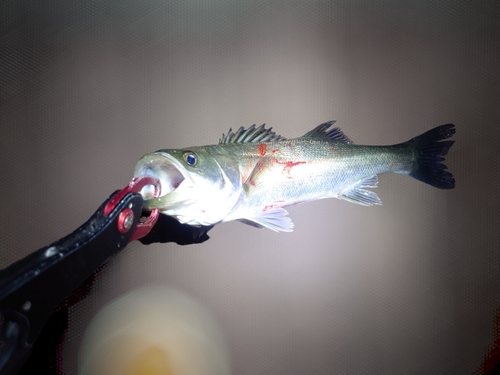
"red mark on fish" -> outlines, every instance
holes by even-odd
[[[263,143],[262,143],[258,145],[258,151],[261,156],[265,156],[267,148],[267,144]]]
[[[277,160],[275,160],[277,164],[285,165],[285,167],[283,169],[283,174],[287,175],[288,178],[292,178],[290,174],[292,168],[298,165],[302,164],[306,164],[306,162],[305,161],[293,162],[291,161],[281,162]]]
[[[251,186],[255,187],[256,185],[256,184],[253,178],[253,175],[251,175],[249,179],[249,182]]]
[[[276,200],[273,204],[269,205],[266,205],[263,209],[263,211],[266,211],[270,209],[277,208],[281,208],[283,203],[286,202],[283,200]]]

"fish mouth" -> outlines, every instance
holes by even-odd
[[[134,176],[142,176],[146,175],[155,177],[160,180],[161,191],[159,197],[154,197],[154,187],[150,185],[144,187],[140,192],[144,199],[143,209],[150,210],[157,208],[163,211],[170,209],[174,204],[178,204],[181,193],[187,189],[195,187],[194,181],[180,162],[174,157],[167,153],[159,152],[157,153],[149,154],[142,157],[135,169]]]

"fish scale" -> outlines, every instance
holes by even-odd
[[[246,196],[242,197],[241,204],[246,209],[256,208],[261,209],[271,201],[281,201],[283,207],[292,204],[333,197],[339,197],[341,193],[359,181],[389,171],[405,173],[404,166],[410,164],[408,153],[402,154],[401,160],[397,161],[394,155],[398,155],[398,151],[389,149],[385,152],[377,148],[339,144],[334,142],[299,139],[292,142],[278,142],[268,145],[275,151],[265,155],[259,162],[251,177]],[[252,184],[252,178],[259,182],[256,185]],[[392,146],[394,148],[403,146]]]
[[[151,175],[160,179],[162,186],[162,196],[146,200],[145,204],[148,209],[158,208],[162,213],[177,218],[180,222],[192,225],[211,225],[225,221],[238,220],[257,227],[265,227],[277,231],[292,231],[293,224],[283,207],[305,202],[328,198],[336,198],[367,206],[381,205],[381,201],[375,192],[367,189],[376,187],[378,182],[377,175],[384,173],[396,173],[405,174],[439,188],[449,189],[454,187],[454,179],[441,162],[454,141],[444,141],[455,133],[454,125],[450,124],[439,126],[404,143],[388,146],[374,146],[356,145],[338,128],[332,128],[333,122],[328,122],[318,126],[300,138],[285,139],[264,126],[241,128],[222,137],[217,145],[201,146],[175,150],[161,150],[144,156],[136,166],[135,175]]]

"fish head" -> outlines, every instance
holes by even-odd
[[[169,150],[162,150],[143,156],[136,165],[134,176],[154,176],[160,180],[161,190],[160,196],[156,198],[153,195],[153,187],[145,186],[141,193],[145,199],[144,210],[151,210],[157,207],[161,213],[175,218],[181,222],[191,225],[212,225],[221,221],[229,214],[237,202],[242,190],[241,175],[237,164],[234,160],[207,147],[198,147],[189,149]]]

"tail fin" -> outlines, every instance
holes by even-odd
[[[450,137],[456,132],[453,123],[439,126],[424,133],[407,142],[413,149],[415,153],[415,159],[413,168],[409,174],[414,178],[438,188],[443,189],[451,189],[455,187],[455,181],[452,174],[444,169],[448,168],[441,163],[448,152],[454,141],[441,141]]]

